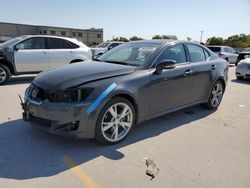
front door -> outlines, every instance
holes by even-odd
[[[22,46],[22,48],[18,48],[20,49],[14,51],[14,58],[17,72],[38,72],[43,71],[48,69],[48,57],[45,48],[45,39],[42,37],[34,37],[23,41],[18,44],[18,46]]]
[[[160,61],[168,59],[169,60],[176,60],[176,67],[172,69],[164,69],[161,73],[157,74],[154,70],[152,70],[151,79],[150,98],[151,112],[151,116],[156,116],[162,114],[167,111],[189,104],[193,102],[193,68],[191,63],[187,62],[187,58],[185,49],[183,44],[179,44],[170,46],[163,50],[163,51],[157,59],[155,64],[158,64]]]

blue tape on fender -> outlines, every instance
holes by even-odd
[[[88,115],[89,114],[95,110],[100,104],[107,95],[118,85],[116,83],[112,83],[107,89],[103,91],[99,97],[91,104],[87,110]]]

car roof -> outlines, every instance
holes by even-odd
[[[65,37],[50,35],[24,35],[20,37],[30,38],[33,37],[42,37],[53,38],[64,39],[74,43],[80,46],[84,47],[87,45],[85,45],[80,41],[79,41],[75,38]]]
[[[214,47],[227,48],[233,48],[229,46],[224,46],[214,45],[210,45],[206,47]]]

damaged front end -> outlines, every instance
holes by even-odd
[[[26,89],[25,93],[24,100],[19,96],[21,101],[21,105],[23,110],[22,116],[24,121],[30,122],[35,127],[41,130],[55,134],[60,135],[76,138],[91,138],[94,136],[92,131],[88,127],[93,124],[93,120],[89,118],[86,112],[87,108],[90,104],[86,100],[93,91],[93,88],[83,88],[69,89],[62,91],[58,91],[51,93],[36,86],[32,84]]]

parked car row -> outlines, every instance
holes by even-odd
[[[236,67],[238,63],[239,62],[244,59],[245,59],[247,55],[250,55],[250,48],[246,48],[242,51],[240,52],[236,52],[233,48],[226,46],[208,46],[208,48],[218,55],[220,57],[224,59],[230,63],[231,64],[235,64]]]
[[[65,65],[90,60],[95,56],[99,56],[111,49],[123,43],[121,42],[109,42],[103,43],[99,45],[95,48],[91,49],[81,42],[77,40],[72,38],[60,37],[45,35],[26,35],[11,39],[4,43],[0,44],[0,86],[8,82],[12,75],[16,75],[36,73],[55,68]]]
[[[238,54],[236,52],[233,48],[226,46],[208,46],[208,48],[218,55],[220,57],[224,59],[231,64],[235,64],[237,61]]]
[[[91,50],[93,58],[98,58],[96,57],[100,56],[110,50],[120,45],[121,44],[125,43],[124,42],[112,41],[110,42],[104,42],[100,44],[95,47],[91,48]]]

